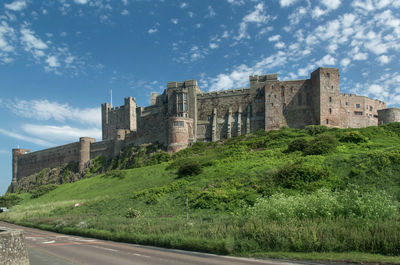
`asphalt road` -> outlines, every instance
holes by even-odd
[[[321,263],[281,261],[273,260],[265,260],[224,256],[187,251],[168,249],[130,244],[114,242],[61,234],[9,224],[0,221],[0,227],[8,227],[24,230],[31,265],[93,265],[122,265],[129,264],[152,265],[162,265],[166,264],[181,265],[198,264],[227,265],[246,264],[251,265],[255,264],[260,265],[264,264],[273,265],[315,264],[321,264]]]

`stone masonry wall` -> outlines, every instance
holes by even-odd
[[[60,146],[43,150],[30,153],[24,155],[18,156],[18,169],[17,180],[21,179],[21,178],[38,172],[44,168],[53,168],[62,166],[67,163],[72,162],[80,162],[80,143],[78,142]]]
[[[28,254],[26,247],[24,235],[22,230],[8,229],[10,228],[0,227],[0,264],[5,265],[29,265],[29,261]]]
[[[400,122],[400,108],[392,108],[388,109],[378,110],[378,114],[379,124],[384,124],[394,122]]]
[[[215,140],[224,139],[243,134],[245,134],[248,129],[252,132],[264,128],[264,91],[261,89],[237,89],[237,90],[203,93],[197,95],[197,111],[198,115],[197,128],[197,140],[202,141],[212,141],[213,119],[215,119]],[[249,118],[249,124],[247,121]]]

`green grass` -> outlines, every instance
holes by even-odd
[[[155,156],[143,149],[126,150],[108,165],[109,170],[102,174],[89,173],[90,177],[75,182],[60,185],[54,190],[47,189],[37,198],[32,198],[30,193],[20,193],[21,201],[8,212],[0,214],[0,219],[55,231],[120,241],[225,254],[255,256],[262,252],[266,256],[285,255],[289,258],[297,258],[329,260],[330,255],[336,260],[349,260],[366,261],[396,262],[390,255],[400,255],[400,216],[399,212],[400,190],[400,123],[395,123],[383,126],[358,129],[328,129],[317,127],[305,130],[285,129],[270,132],[260,131],[248,136],[242,136],[215,143],[197,143],[192,147],[175,154],[172,158],[158,151]],[[202,167],[194,174],[178,176],[178,170],[189,163]],[[294,148],[288,151],[288,146],[297,139],[304,139],[307,151]],[[326,148],[321,148],[326,138],[334,144]],[[189,202],[189,221],[186,221],[186,198]],[[315,151],[320,155],[307,155]],[[95,168],[105,167],[102,163]]]
[[[312,252],[308,253],[294,252],[266,252],[264,253],[252,253],[245,256],[249,256],[257,258],[265,258],[284,259],[299,260],[322,261],[329,261],[352,262],[373,263],[386,264],[400,264],[400,257],[386,256],[381,255],[377,254],[373,254],[354,252],[335,253],[329,252]]]

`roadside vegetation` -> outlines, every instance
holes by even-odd
[[[84,177],[77,182],[47,183],[43,186],[21,189],[19,194],[10,194],[0,197],[0,203],[12,207],[10,211],[0,214],[1,220],[62,232],[120,241],[225,254],[274,257],[288,253],[313,259],[311,253],[324,253],[318,257],[331,256],[326,253],[359,253],[353,256],[365,254],[371,262],[377,260],[395,263],[400,260],[386,256],[400,256],[400,123],[393,123],[382,126],[357,129],[332,129],[322,126],[310,126],[303,130],[285,128],[278,131],[259,131],[254,134],[236,137],[222,142],[198,143],[173,155],[163,152],[161,146],[155,145],[127,148],[115,159],[108,161],[101,157],[93,159]],[[186,220],[186,198],[189,205],[189,220]],[[378,258],[372,254],[383,255],[388,258]],[[368,261],[364,256],[357,260]]]

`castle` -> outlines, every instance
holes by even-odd
[[[311,74],[309,79],[301,80],[279,81],[277,74],[250,76],[250,87],[239,89],[211,92],[201,92],[196,80],[187,80],[183,82],[169,82],[163,94],[151,93],[151,105],[146,107],[138,107],[134,98],[130,97],[126,98],[123,106],[115,107],[107,103],[102,104],[102,141],[96,142],[94,138],[82,137],[78,142],[34,152],[24,149],[13,149],[13,167],[12,188],[20,178],[39,172],[43,168],[59,167],[70,162],[79,162],[79,170],[82,171],[89,160],[100,155],[110,158],[119,154],[122,148],[128,145],[138,145],[157,142],[164,145],[169,152],[176,152],[185,148],[197,141],[216,141],[250,133],[261,129],[268,130],[278,129],[282,127],[303,128],[308,125],[325,125],[329,127],[348,128],[357,128],[387,123],[400,120],[400,108],[387,108],[384,102],[366,97],[341,93],[339,85],[339,71],[335,68],[318,68]]]

